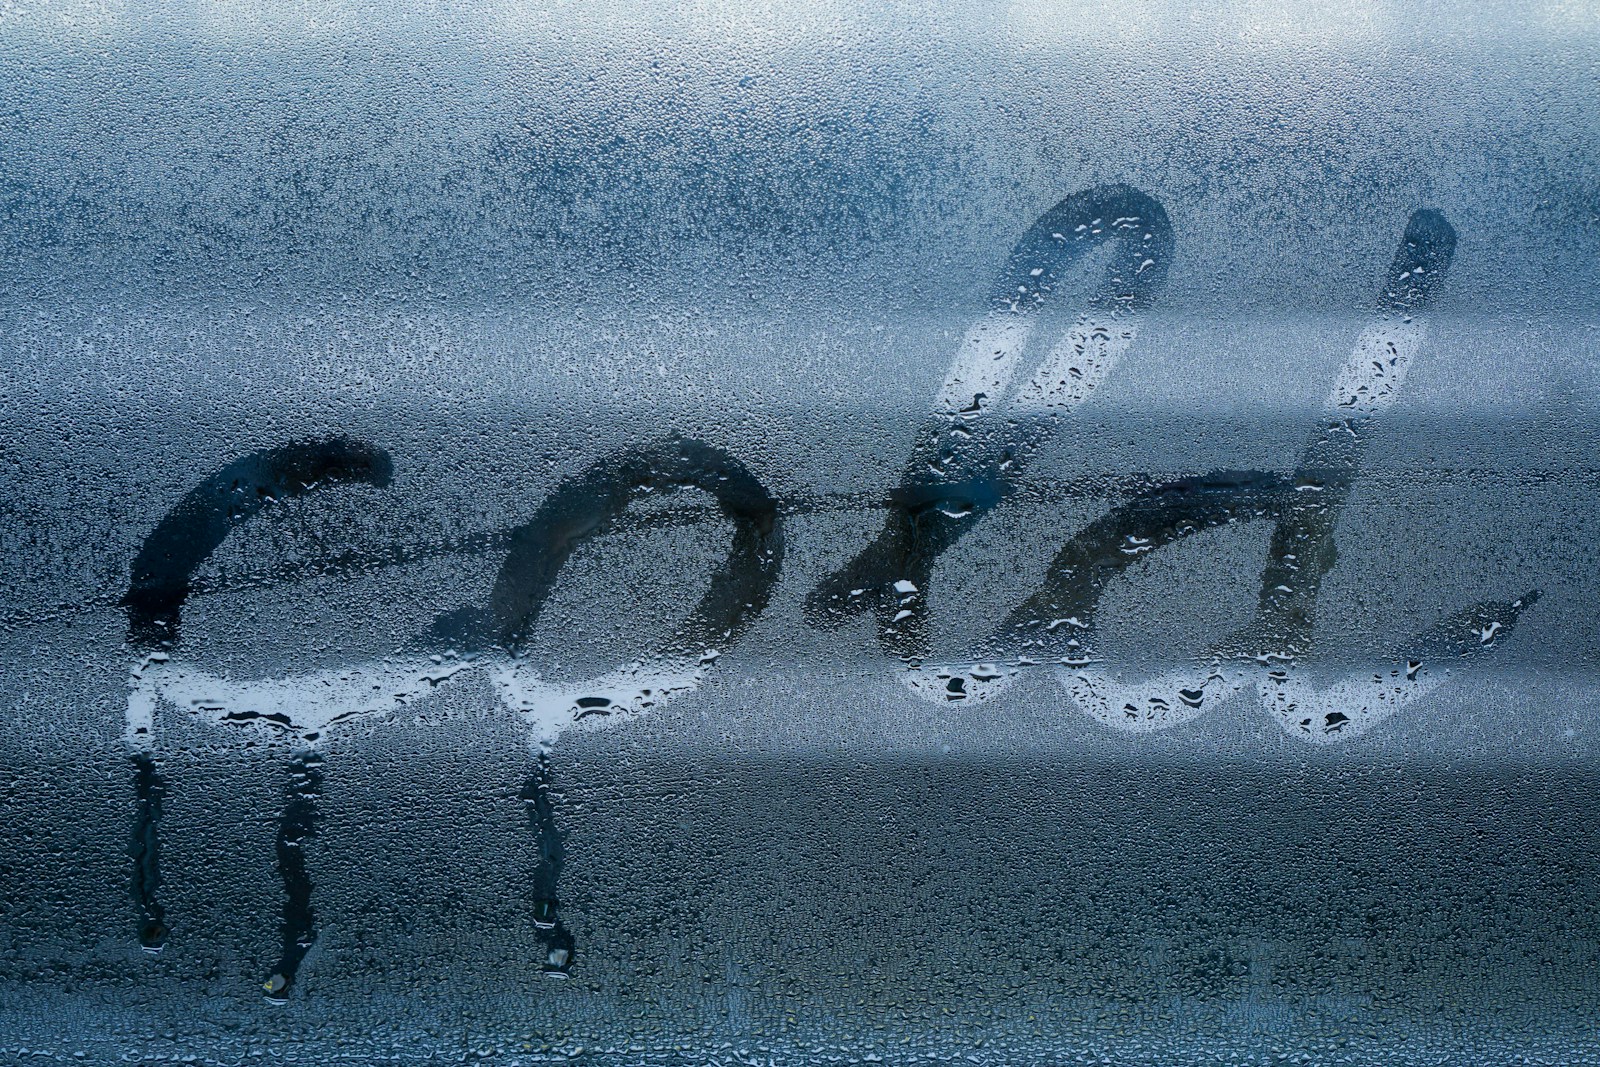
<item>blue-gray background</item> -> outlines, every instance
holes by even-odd
[[[1167,4],[944,7],[325,6],[0,4],[0,822],[0,1059],[198,1057],[197,1062],[592,1059],[597,1062],[1089,1061],[1482,1062],[1600,1060],[1600,869],[1596,715],[1600,232],[1600,16],[1592,6],[1241,5],[1198,16]],[[1493,657],[1369,734],[1324,747],[1293,740],[1246,700],[1165,733],[1133,738],[1092,724],[1041,676],[978,708],[929,706],[901,687],[864,626],[826,635],[802,621],[803,596],[872,535],[933,393],[1013,241],[1062,196],[1104,182],[1128,182],[1162,201],[1176,234],[1169,282],[1127,362],[1033,465],[1030,490],[944,558],[932,594],[940,648],[954,655],[1026,597],[1065,538],[1113,504],[1119,476],[1289,466],[1362,325],[1410,211],[1439,208],[1461,237],[1427,342],[1339,525],[1340,560],[1319,602],[1318,646],[1354,658],[1477,600],[1545,593]],[[485,600],[510,529],[559,481],[617,447],[680,431],[732,450],[793,508],[783,577],[767,612],[701,690],[643,719],[564,739],[554,753],[569,835],[563,901],[582,950],[571,980],[544,980],[527,908],[526,740],[480,678],[329,743],[320,835],[308,850],[323,935],[288,1005],[264,1005],[257,986],[278,937],[272,846],[283,754],[166,712],[160,725],[173,790],[164,827],[171,942],[159,958],[136,948],[126,852],[133,797],[121,732],[130,657],[117,604],[139,543],[180,495],[230,459],[264,446],[326,432],[357,434],[391,450],[394,486],[295,500],[238,532],[210,562],[185,635],[212,669],[256,677],[352,662],[426,632],[436,615]],[[576,558],[552,614],[586,640],[549,640],[576,676],[648,646],[697,595],[728,531],[689,500],[676,521],[643,521]],[[1184,663],[1248,616],[1268,533],[1258,525],[1210,534],[1154,557],[1107,596],[1107,651],[1127,662]],[[324,574],[319,561],[350,551],[371,563]]]

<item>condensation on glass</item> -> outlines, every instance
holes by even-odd
[[[1579,1063],[1600,1060],[1597,537],[1600,21],[1581,4],[1462,12],[1431,4],[948,7],[935,13],[867,7],[400,5],[287,9],[230,4],[0,6],[0,427],[5,845],[0,851],[0,1062],[654,1062]]]

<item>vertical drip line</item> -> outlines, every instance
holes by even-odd
[[[280,960],[264,985],[267,999],[280,1003],[285,1000],[296,979],[299,968],[316,939],[315,913],[311,903],[313,884],[307,872],[304,852],[306,844],[316,836],[316,825],[320,818],[316,805],[322,784],[321,756],[313,752],[300,752],[293,758],[285,790],[285,802],[278,824],[276,843],[277,870],[284,890]]]
[[[141,947],[152,953],[160,951],[164,946],[168,932],[165,920],[165,910],[159,899],[160,881],[160,847],[159,828],[168,787],[152,756],[145,752],[136,752],[132,757],[136,803],[135,819],[129,849],[133,865],[132,891],[139,915],[138,939]]]
[[[391,483],[392,465],[388,452],[352,438],[338,436],[288,443],[248,454],[215,471],[181,498],[146,537],[130,566],[130,583],[121,601],[128,620],[127,642],[144,660],[134,669],[125,717],[133,770],[136,801],[130,856],[133,865],[131,890],[139,912],[138,938],[142,948],[159,951],[168,934],[164,908],[159,901],[160,820],[167,788],[150,750],[155,745],[155,710],[161,695],[159,670],[178,646],[182,611],[189,598],[197,571],[233,530],[278,500],[303,496],[320,487],[361,483],[381,489]],[[294,974],[274,973],[286,989]],[[285,855],[280,832],[280,869]]]
[[[509,550],[495,581],[488,611],[441,622],[440,626],[479,641],[488,640],[510,652],[509,667],[498,675],[503,700],[522,716],[537,754],[537,766],[520,794],[537,847],[532,906],[545,953],[543,972],[557,978],[570,973],[575,939],[558,919],[558,883],[564,863],[564,835],[557,824],[548,747],[565,727],[584,715],[640,711],[697,685],[711,664],[738,641],[765,608],[782,568],[783,534],[776,501],[756,476],[730,454],[703,442],[675,435],[652,445],[613,453],[557,487],[545,498],[531,519],[513,532]],[[726,555],[688,617],[650,657],[600,678],[576,683],[547,684],[526,659],[526,644],[572,553],[645,493],[664,493],[690,489],[710,494],[735,530]]]
[[[521,793],[529,825],[535,836],[537,855],[532,879],[534,920],[545,954],[541,969],[551,977],[565,977],[572,966],[575,943],[571,934],[560,921],[558,887],[565,857],[565,835],[557,823],[551,785],[551,770],[548,752],[542,749],[538,754],[535,772],[527,781]]]

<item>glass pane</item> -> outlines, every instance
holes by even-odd
[[[0,858],[0,1062],[977,1063],[1581,1063],[1600,1057],[1600,855],[1597,577],[1600,20],[1589,5],[1237,4],[796,5],[63,3],[0,5],[0,522],[4,841]]]

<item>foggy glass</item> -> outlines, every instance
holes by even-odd
[[[0,1063],[1579,1063],[1600,1061],[1600,719],[1597,715],[1600,327],[1600,15],[1588,4],[984,5],[149,4],[0,4],[0,639],[6,646],[0,704]]]

